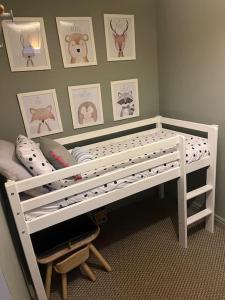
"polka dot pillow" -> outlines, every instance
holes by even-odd
[[[35,176],[45,174],[51,173],[51,172],[55,171],[55,169],[47,160],[40,149],[38,144],[35,143],[35,142],[28,138],[22,135],[19,135],[16,142],[16,153],[18,158],[31,174]],[[58,181],[50,183],[46,185],[52,189],[59,189],[59,188],[67,186],[74,183],[74,181],[72,180],[58,180]]]

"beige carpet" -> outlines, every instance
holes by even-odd
[[[100,236],[95,244],[111,265],[113,269],[112,273],[107,273],[98,266],[92,258],[89,264],[97,275],[97,279],[94,283],[82,276],[77,269],[69,273],[68,299],[88,300],[139,299],[151,299],[155,300],[166,299],[219,299],[225,299],[225,231],[217,226],[213,235],[206,231],[200,225],[189,233],[188,250],[181,248],[177,240],[176,207],[170,207],[165,199],[161,206],[150,198],[126,206],[113,211],[109,216],[109,221],[102,226]],[[59,278],[56,274],[52,289],[51,300],[61,299]]]

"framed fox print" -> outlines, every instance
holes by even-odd
[[[51,69],[47,43],[45,32],[44,23],[43,18],[23,17],[25,18],[15,17],[13,22],[8,20],[3,20],[3,29],[5,40],[11,71],[31,71],[38,70]]]
[[[45,90],[33,92],[17,94],[25,126],[26,131],[28,137],[33,138],[56,133],[63,131],[58,105],[56,94],[56,91],[53,89],[49,90]]]
[[[72,86],[68,87],[72,115],[74,128],[80,128],[85,127],[92,126],[104,123],[103,114],[101,94],[100,84],[89,84],[91,85]]]
[[[57,17],[56,20],[58,31],[63,61],[65,68],[74,67],[97,65],[94,37],[92,22],[92,17]]]
[[[138,80],[136,79],[128,79],[130,80],[115,81],[111,82],[112,103],[113,109],[114,121],[130,118],[139,116],[139,106],[138,85]]]
[[[135,40],[134,15],[104,14],[105,35],[106,39],[107,59],[109,61],[128,60],[132,60],[136,59]]]

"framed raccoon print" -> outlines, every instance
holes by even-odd
[[[97,65],[94,37],[93,30],[92,21],[92,17],[56,17],[56,21],[58,30],[59,38],[61,49],[64,66],[65,68],[74,67]]]
[[[104,122],[102,104],[100,84],[88,84],[90,85],[72,86],[68,87],[70,102],[74,128],[80,128],[85,127],[92,126],[105,123]]]
[[[115,81],[111,82],[111,87],[112,101],[113,111],[114,121],[135,117],[139,116],[139,106],[138,85],[138,79],[128,79],[130,80]]]

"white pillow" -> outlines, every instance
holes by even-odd
[[[51,173],[51,172],[55,171],[55,168],[47,161],[39,147],[39,145],[30,139],[22,135],[19,135],[16,142],[16,153],[18,158],[31,174],[35,176],[45,174]],[[68,180],[64,179],[66,180],[60,180],[48,184],[46,185],[52,189],[59,189],[62,187],[64,187],[74,183],[74,181],[72,180]]]

